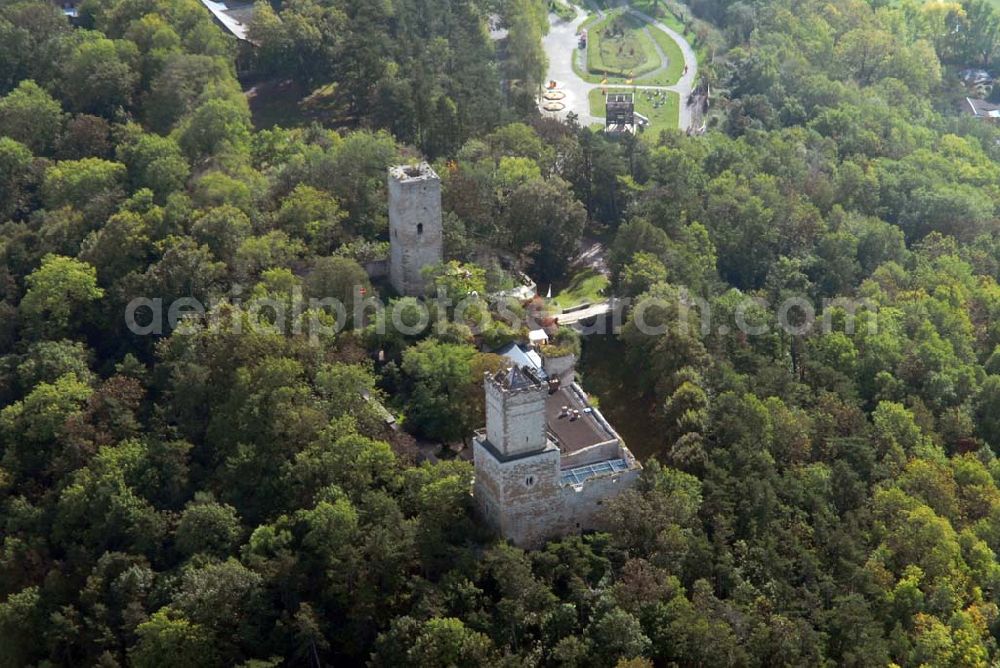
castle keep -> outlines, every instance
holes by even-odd
[[[421,271],[426,267],[441,263],[443,259],[443,239],[440,178],[425,161],[417,165],[406,165],[393,167],[389,170],[388,181],[390,249],[389,275],[392,286],[401,296],[424,296],[425,281]]]
[[[520,547],[531,548],[541,546],[547,539],[602,528],[600,512],[603,502],[630,487],[638,477],[641,467],[613,429],[598,411],[590,407],[582,390],[576,383],[563,387],[557,379],[550,380],[540,368],[527,365],[511,367],[485,379],[487,429],[476,434],[473,443],[475,471],[474,495],[481,517],[501,535]]]
[[[573,359],[544,359],[534,350],[512,344],[499,353],[508,359],[509,368],[485,378],[486,428],[474,436],[473,451],[475,470],[474,497],[481,517],[499,534],[522,548],[542,546],[547,539],[601,528],[602,503],[630,487],[638,477],[642,468],[598,409],[591,407],[582,389],[574,381]],[[390,245],[389,276],[394,289],[403,296],[424,296],[425,289],[424,268],[443,262],[443,240],[440,178],[427,163],[391,167],[388,176]],[[544,346],[545,335],[540,329],[532,341]]]

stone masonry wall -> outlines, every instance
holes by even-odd
[[[605,530],[609,528],[601,521],[603,505],[634,485],[640,474],[639,468],[616,474],[594,478],[585,482],[579,489],[573,486],[561,487],[562,500],[560,504],[562,511],[559,521],[560,534],[565,535],[591,530]]]
[[[474,443],[474,462],[476,470],[474,493],[481,516],[493,529],[516,545],[525,548],[539,547],[547,539],[559,535],[561,519],[564,514],[561,504],[563,498],[559,482],[559,451],[553,447],[541,453],[507,462],[496,459],[477,439]]]
[[[390,239],[390,281],[398,293],[409,296],[422,296],[424,292],[423,267],[443,262],[443,239],[440,179],[425,162],[418,166],[401,166],[390,169],[388,179]]]
[[[550,378],[558,378],[564,383],[571,383],[575,374],[576,358],[575,354],[570,354],[557,357],[543,356],[543,369]]]
[[[506,455],[511,455],[539,450],[545,447],[547,441],[546,432],[545,399],[547,389],[543,386],[533,389],[521,390],[512,392],[504,390],[487,377],[485,383],[487,418],[487,438],[492,445]]]
[[[493,530],[519,547],[528,549],[541,547],[546,540],[590,530],[606,530],[602,512],[606,503],[634,485],[640,474],[640,469],[589,479],[582,486],[560,485],[559,450],[552,448],[541,453],[506,462],[500,461],[476,439],[474,443],[474,461],[476,473],[474,493],[481,517]]]

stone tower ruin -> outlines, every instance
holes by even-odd
[[[406,296],[424,296],[425,282],[422,271],[425,267],[443,262],[443,239],[440,178],[425,161],[417,165],[403,165],[390,168],[388,178],[390,245],[390,282],[398,294]]]

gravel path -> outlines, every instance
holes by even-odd
[[[574,21],[563,21],[554,14],[550,15],[550,31],[543,39],[543,46],[549,61],[548,80],[556,80],[558,89],[565,94],[565,109],[560,112],[542,112],[543,114],[563,119],[571,112],[577,113],[580,124],[584,126],[604,122],[604,118],[590,114],[589,91],[602,86],[583,80],[573,69],[573,58],[578,57],[578,30],[589,15],[574,7],[578,13]],[[675,86],[636,85],[628,87],[640,90],[660,90],[677,92],[680,98],[680,128],[685,131],[691,128],[692,114],[688,102],[697,77],[697,60],[694,50],[682,35],[664,24],[633,8],[629,7],[631,13],[664,32],[678,43],[688,69]]]

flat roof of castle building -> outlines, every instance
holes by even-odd
[[[572,453],[596,445],[618,439],[618,435],[607,429],[597,417],[597,411],[589,406],[572,386],[564,386],[546,398],[546,421],[550,432],[563,453]],[[580,416],[574,420],[563,410],[565,406],[570,412],[579,410]]]

